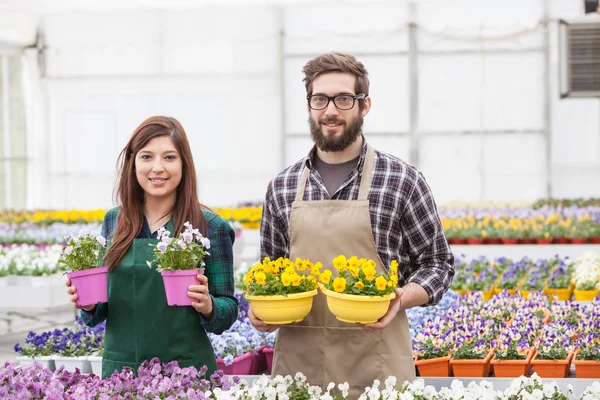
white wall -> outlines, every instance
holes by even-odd
[[[281,111],[279,46],[279,10],[268,7],[236,8],[235,13],[229,8],[208,7],[198,10],[164,11],[129,11],[94,13],[63,14],[45,18],[44,30],[48,47],[45,83],[49,142],[49,168],[39,172],[46,173],[48,196],[39,196],[37,207],[110,207],[114,179],[116,158],[135,128],[147,117],[158,114],[173,116],[181,122],[190,139],[198,174],[201,201],[213,206],[233,204],[238,201],[262,198],[268,179],[279,167]]]
[[[172,115],[181,121],[190,138],[199,175],[201,201],[213,206],[232,205],[242,201],[262,199],[268,180],[284,166],[304,156],[310,147],[301,68],[310,57],[329,50],[355,52],[370,72],[373,108],[365,122],[365,135],[376,147],[409,161],[411,145],[419,152],[418,167],[424,172],[439,203],[458,200],[533,200],[546,196],[548,179],[555,197],[600,196],[600,105],[597,99],[559,100],[557,85],[558,69],[556,22],[550,23],[550,70],[545,71],[544,0],[509,0],[503,1],[459,0],[451,2],[423,0],[411,11],[408,1],[321,5],[316,3],[281,6],[205,6],[195,9],[68,13],[44,17],[43,30],[48,48],[43,86],[46,107],[47,163],[39,170],[37,192],[32,195],[31,207],[110,207],[116,157],[132,131],[143,119],[154,114]],[[410,109],[409,21],[417,23],[416,103]],[[582,15],[582,2],[553,0],[548,2],[552,20]],[[545,112],[545,99],[551,99],[549,120]],[[545,129],[552,128],[549,142]],[[552,86],[547,87],[546,71]],[[546,158],[549,143],[551,159]]]

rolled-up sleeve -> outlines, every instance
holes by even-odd
[[[454,257],[446,239],[431,190],[420,172],[416,180],[414,188],[401,219],[401,227],[404,240],[409,252],[410,262],[409,272],[406,282],[412,282],[420,285],[428,293],[429,301],[424,306],[434,305],[438,303],[449,288],[455,273],[454,264]]]
[[[209,238],[211,245],[209,250],[210,255],[206,257],[205,274],[208,280],[209,291],[213,304],[213,313],[210,321],[199,314],[201,324],[205,330],[216,334],[220,334],[231,327],[237,318],[238,312],[238,302],[234,295],[234,290],[233,243],[235,239],[235,232],[227,222],[218,216],[208,221],[209,227]]]

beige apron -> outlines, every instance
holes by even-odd
[[[338,321],[328,309],[325,296],[320,292],[315,298],[310,314],[301,322],[281,327],[277,337],[273,363],[273,375],[294,375],[301,371],[307,378],[307,383],[324,387],[330,382],[337,384],[347,382],[351,385],[348,399],[357,399],[366,386],[371,386],[374,380],[378,379],[383,383],[390,374],[398,378],[398,387],[406,380],[412,381],[415,377],[412,349],[407,317],[404,311],[399,312],[389,326],[382,331],[371,332],[359,326]],[[363,169],[358,200],[332,200],[302,201],[309,170],[305,167],[299,181],[296,198],[292,206],[290,225],[290,260],[300,258],[323,262],[323,269],[332,269],[335,277],[336,273],[332,266],[332,260],[339,255],[363,257],[374,260],[377,265],[377,272],[385,272],[384,267],[375,246],[370,219],[368,195],[374,160],[374,151],[369,145]]]

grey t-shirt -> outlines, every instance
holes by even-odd
[[[330,164],[323,161],[319,158],[315,151],[314,158],[314,162],[315,168],[319,173],[331,198],[352,172],[358,163],[360,156],[346,162],[335,164]]]

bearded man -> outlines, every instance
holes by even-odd
[[[415,376],[411,339],[405,310],[412,307],[435,305],[449,288],[454,274],[454,258],[446,240],[431,191],[422,174],[414,167],[394,156],[374,149],[368,144],[362,132],[363,120],[371,109],[368,74],[363,64],[351,55],[333,52],[321,55],[309,61],[303,69],[311,137],[315,144],[306,157],[277,174],[268,185],[261,222],[261,257],[276,259],[280,257],[308,259],[322,262],[325,269],[333,269],[331,262],[337,255],[370,259],[376,262],[378,272],[387,272],[393,259],[399,262],[396,295],[387,312],[378,322],[363,325],[340,322],[328,309],[325,297],[321,292],[314,298],[311,312],[302,322],[281,326],[264,324],[249,310],[250,321],[259,331],[270,332],[279,328],[273,362],[273,375],[292,375],[302,371],[310,384],[325,387],[331,382],[350,384],[350,398],[356,398],[376,379],[383,381],[392,374],[400,382],[413,380]]]

